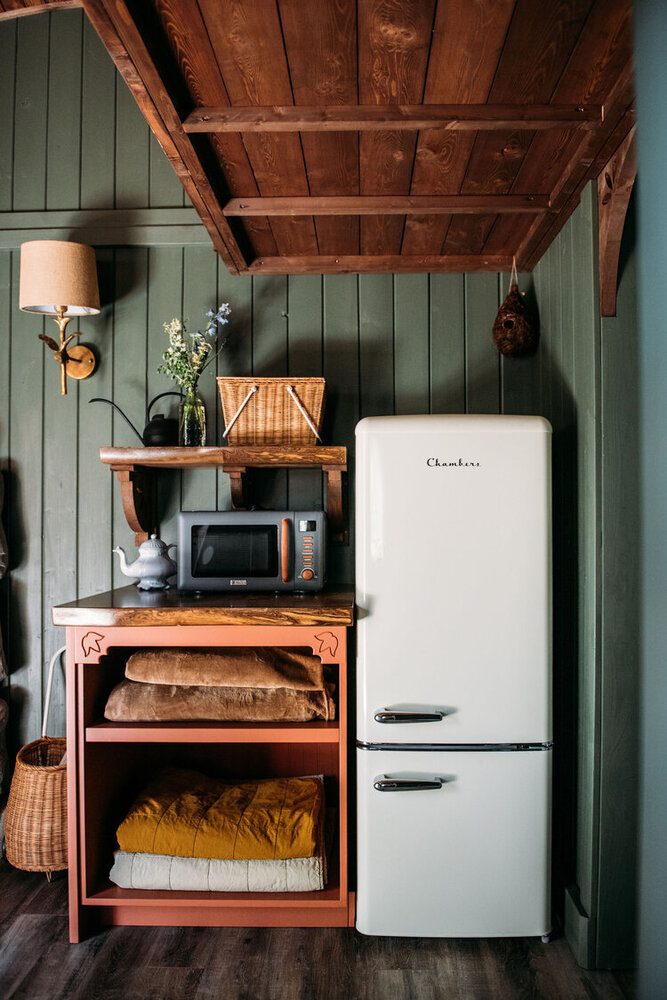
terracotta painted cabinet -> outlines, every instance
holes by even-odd
[[[347,629],[353,622],[352,592],[303,596],[189,597],[173,591],[142,594],[133,586],[53,608],[54,624],[66,626],[70,939],[78,942],[94,925],[347,926],[353,923],[353,899],[348,889],[347,838]],[[116,830],[132,800],[151,778],[166,764],[195,767],[220,777],[233,779],[324,774],[327,807],[336,807],[335,835],[328,856],[328,883],[322,891],[296,893],[241,893],[128,890],[117,887],[109,881]],[[330,722],[294,723],[222,723],[210,722],[112,723],[102,718],[106,697],[122,676],[126,659],[134,649],[145,647],[221,647],[266,646],[306,648],[336,669],[337,720]]]

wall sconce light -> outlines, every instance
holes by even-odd
[[[38,336],[54,351],[54,356],[61,366],[61,395],[67,394],[66,374],[75,379],[84,379],[92,374],[97,363],[91,349],[83,345],[68,346],[73,338],[80,336],[80,330],[65,336],[66,327],[73,316],[99,314],[100,307],[94,249],[89,246],[72,242],[44,240],[26,242],[21,244],[19,306],[21,310],[44,315],[52,315],[59,328],[59,343],[44,334]]]

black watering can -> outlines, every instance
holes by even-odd
[[[174,391],[166,391],[153,398],[147,406],[146,415],[146,425],[142,435],[116,403],[111,400],[99,397],[92,399],[88,402],[103,402],[107,403],[117,410],[145,446],[170,446],[178,444],[178,418],[166,418],[162,413],[156,414],[151,419],[150,412],[155,402],[162,397],[172,395],[182,397],[182,393]]]

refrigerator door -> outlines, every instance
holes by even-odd
[[[365,934],[400,936],[486,937],[543,935],[550,931],[549,856],[551,751],[477,752],[379,752],[358,750],[358,860],[357,929]]]
[[[543,742],[551,740],[550,513],[550,425],[541,417],[483,416],[368,417],[357,426],[356,489],[356,568],[358,619],[358,739],[373,743],[432,744]]]

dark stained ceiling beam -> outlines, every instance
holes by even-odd
[[[604,121],[604,108],[600,105],[503,105],[469,104],[441,105],[432,105],[298,106],[199,107],[194,109],[182,123],[185,132],[266,132],[428,130],[531,130],[593,128]]]
[[[382,196],[301,196],[233,198],[226,203],[223,210],[225,216],[303,216],[312,215],[357,216],[362,215],[451,214],[544,213],[550,211],[550,200],[548,195],[458,195],[412,196],[386,195]]]
[[[255,259],[248,268],[249,274],[311,274],[356,273],[415,273],[434,272],[449,273],[510,271],[512,264],[511,255],[383,255],[365,254],[357,255],[286,257],[260,257]]]
[[[245,271],[247,260],[222,212],[214,185],[205,170],[189,138],[181,128],[180,121],[167,87],[124,0],[82,0],[85,12],[131,91],[141,111],[166,154],[211,237],[214,246],[232,274]]]

